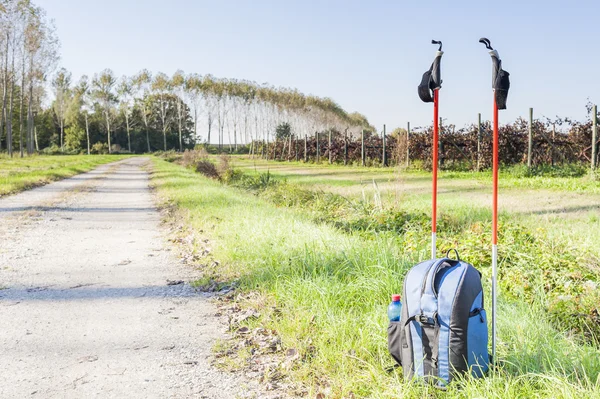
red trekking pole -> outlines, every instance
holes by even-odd
[[[497,252],[498,230],[498,190],[499,150],[498,113],[499,109],[506,109],[506,102],[510,85],[509,80],[509,72],[502,70],[502,64],[497,51],[492,48],[490,41],[486,38],[482,38],[478,41],[485,45],[491,55],[493,64],[492,73],[492,83],[494,96],[493,107],[493,158],[492,162],[493,170],[493,191],[492,208],[493,212],[492,231],[492,360],[495,364],[496,339],[497,301],[497,260],[498,256]]]
[[[439,108],[439,91],[441,88],[441,58],[443,54],[441,41],[432,40],[431,44],[438,44],[439,46],[436,56],[429,70],[424,73],[418,89],[419,96],[423,102],[434,102],[432,157],[432,170],[433,174],[432,179],[432,235],[431,258],[436,259],[436,241],[437,219],[437,187],[439,136],[439,118],[438,114]]]

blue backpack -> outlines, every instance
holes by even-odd
[[[459,373],[469,373],[475,377],[482,377],[489,367],[487,318],[484,305],[481,275],[473,266],[459,259],[455,260],[446,258],[425,261],[413,267],[406,276],[404,281],[402,314],[400,322],[391,322],[388,328],[388,345],[390,353],[397,363],[403,367],[404,375],[407,380],[418,378],[434,383],[443,388]]]

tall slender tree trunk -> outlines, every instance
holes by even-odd
[[[33,88],[30,82],[29,89],[28,107],[27,122],[27,152],[30,156],[33,152],[33,111],[32,107],[33,103],[32,98]]]
[[[253,157],[254,159],[255,151],[254,140],[259,140],[258,125],[258,118],[256,114],[255,115],[255,136],[252,141],[253,145],[252,159]]]
[[[24,107],[24,96],[25,74],[25,51],[23,51],[22,64],[22,71],[20,91],[20,107],[19,122],[19,126],[20,142],[19,140],[20,157],[23,158],[24,154],[23,145],[24,137],[23,133],[24,127],[23,111]]]
[[[109,154],[112,153],[111,136],[111,132],[109,114],[107,109],[105,112],[106,123],[107,125],[107,132],[108,144],[108,148]]]
[[[222,124],[221,113],[219,108],[218,115],[218,133],[219,137],[218,146],[219,151],[221,150],[222,140],[222,134],[221,136],[222,127],[221,129]]]
[[[196,141],[198,138],[197,125],[198,113],[196,109],[194,109],[194,134]]]
[[[30,55],[29,76],[29,83],[28,106],[27,131],[28,138],[27,139],[27,151],[29,155],[33,154],[34,150],[34,128],[33,105],[33,55]]]
[[[64,120],[62,116],[61,115],[60,122],[60,147],[62,152],[64,152]],[[62,112],[62,104],[61,106],[61,114]],[[110,136],[109,138],[109,143],[110,141]]]
[[[179,151],[182,152],[183,152],[182,132],[181,120],[180,119],[178,125],[179,143]]]
[[[14,46],[13,48],[12,62],[11,71],[11,80],[10,89],[9,106],[9,110],[7,120],[7,145],[8,153],[12,159],[13,153],[13,147],[12,122],[14,99],[14,87],[15,83],[14,74],[15,69],[14,66]]]
[[[167,151],[167,127],[166,123],[167,117],[167,111],[166,106],[161,96],[161,116],[163,136],[164,146],[164,151]]]
[[[143,115],[143,119],[145,127],[146,138],[147,144],[148,153],[152,152],[151,151],[151,147],[149,137],[149,129],[146,111],[145,106],[143,110],[142,109]]]
[[[183,153],[182,133],[182,108],[181,99],[178,99],[178,124],[179,144],[179,151]]]
[[[125,112],[126,126],[128,141],[128,150],[131,154],[131,147],[130,132],[129,117],[127,111]]]
[[[248,118],[247,111],[245,115],[244,124],[244,144],[245,146],[248,142]]]
[[[0,142],[1,144],[1,139],[4,134],[4,124],[7,119],[7,108],[8,86],[8,54],[10,34],[8,32],[6,35],[5,58],[4,62],[3,85],[3,95],[2,120],[0,136]],[[7,149],[8,147],[8,141],[7,143]]]
[[[222,152],[224,145],[224,126],[225,125],[221,126],[221,131],[220,136],[221,138],[220,143],[221,141],[220,147]]]
[[[207,142],[210,146],[211,134],[211,129],[213,121],[212,118],[212,116],[209,112],[208,119],[208,133]]]
[[[237,140],[237,125],[238,124],[234,123],[234,143],[236,153],[238,149]]]
[[[89,126],[88,115],[86,111],[85,113],[85,121],[86,127],[87,145],[87,154],[90,155],[90,141]]]
[[[151,148],[149,138],[149,131],[147,123],[145,128],[147,144],[148,151],[149,153],[151,152]]]
[[[228,134],[229,150],[230,154],[233,150],[231,134],[231,131],[230,127],[228,129]],[[235,127],[235,124],[234,125]],[[234,129],[235,131],[235,128]]]

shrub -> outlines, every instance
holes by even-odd
[[[200,148],[192,150],[185,150],[181,158],[181,164],[186,167],[191,167],[196,165],[200,160],[204,160],[208,158],[208,153],[204,148],[200,147]]]
[[[159,156],[158,157],[163,159],[168,162],[174,162],[182,158],[182,155],[179,154],[173,150],[169,150],[167,151],[159,151],[155,152],[155,156]]]
[[[203,159],[196,163],[196,171],[207,177],[221,181],[221,177],[214,163],[213,163],[207,159]]]
[[[267,188],[276,186],[278,183],[272,176],[269,172],[261,173],[258,175],[253,176],[242,173],[244,172],[235,171],[236,178],[226,182],[227,183],[238,188],[249,190],[262,191]]]
[[[93,154],[107,154],[108,152],[108,146],[106,143],[98,142],[92,145],[91,152]]]
[[[55,155],[62,154],[61,148],[57,145],[56,144],[52,144],[52,145],[43,149],[42,150],[41,152],[46,155]]]
[[[230,160],[231,160],[230,156],[225,154],[223,154],[218,157],[219,163],[217,169],[220,175],[224,175],[226,172],[232,168]]]
[[[79,128],[75,126],[70,126],[65,129],[65,141],[64,145],[66,149],[76,151],[82,150],[82,143],[85,144],[85,140],[86,138],[84,130]]]
[[[224,173],[221,173],[221,177],[223,182],[227,184],[233,184],[241,179],[245,176],[243,172],[237,169],[232,168],[228,168]]]

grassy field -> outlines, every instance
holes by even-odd
[[[499,202],[500,211],[512,220],[519,220],[525,224],[545,229],[550,236],[570,241],[578,247],[593,252],[600,258],[600,245],[596,242],[600,234],[600,180],[593,180],[589,176],[575,177],[562,177],[542,176],[524,177],[521,169],[501,172]],[[334,192],[349,198],[371,198],[380,196],[384,206],[399,209],[429,211],[431,196],[431,174],[423,171],[406,172],[395,168],[364,168],[280,162],[267,162],[263,160],[252,160],[246,157],[236,157],[233,162],[235,166],[249,174],[269,173],[276,177],[307,189]],[[448,172],[442,171],[439,176],[438,191],[439,212],[442,216],[455,214],[475,209],[483,213],[483,218],[491,219],[491,172]]]
[[[11,158],[4,156],[0,156],[0,196],[11,194],[25,190],[76,175],[91,170],[99,165],[120,160],[128,156],[122,155],[66,155],[62,156],[39,156],[20,158],[17,157]]]
[[[222,184],[178,165],[155,159],[152,181],[162,199],[174,209],[173,218],[197,235],[193,249],[199,254],[210,253],[211,263],[199,257],[208,278],[226,282],[237,281],[241,292],[259,293],[238,305],[256,309],[261,317],[246,322],[250,328],[261,326],[279,333],[284,348],[297,350],[301,358],[290,367],[281,366],[279,373],[305,387],[309,398],[322,393],[328,398],[420,398],[425,397],[458,398],[600,397],[600,350],[592,328],[575,317],[571,306],[589,309],[597,304],[598,259],[585,248],[588,244],[567,231],[599,226],[586,209],[565,223],[570,226],[557,235],[538,225],[527,226],[528,221],[546,217],[542,211],[554,207],[536,199],[551,193],[591,201],[597,189],[594,181],[582,190],[536,188],[538,183],[530,182],[533,197],[519,208],[503,205],[500,260],[501,280],[498,357],[501,366],[485,379],[456,381],[446,392],[403,382],[400,368],[388,373],[392,361],[387,351],[385,310],[391,293],[399,292],[405,271],[428,254],[428,174],[420,172],[402,173],[393,170],[365,169],[274,163],[267,165],[236,158],[237,166],[256,175],[254,179],[238,177],[235,184]],[[489,188],[484,174],[470,177],[442,174],[440,203],[445,209],[440,219],[439,249],[457,246],[462,256],[483,271],[485,288],[489,289],[489,212],[484,206]],[[251,357],[252,346],[237,349],[233,365]],[[512,186],[505,181],[503,195],[520,192],[523,185]],[[287,183],[269,183],[273,176],[287,179]],[[554,226],[551,217],[545,226]],[[272,176],[262,174],[268,168]]]

